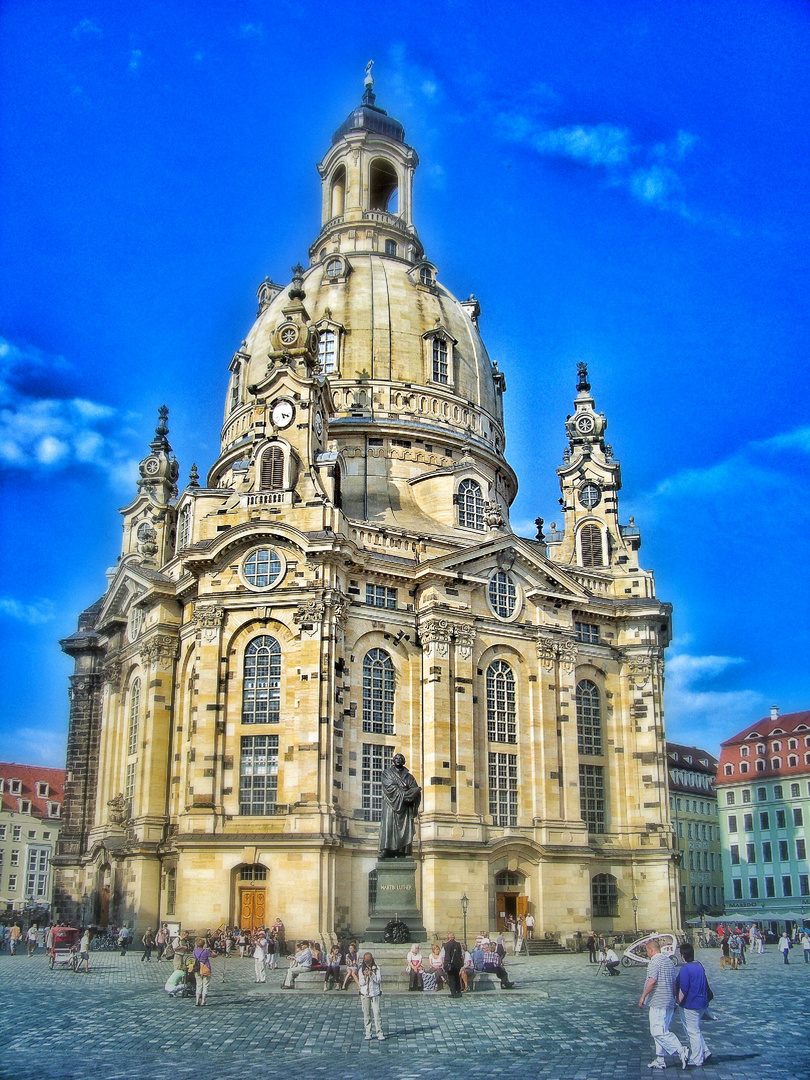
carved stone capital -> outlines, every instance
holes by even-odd
[[[453,635],[460,655],[466,659],[471,655],[476,635],[476,627],[472,624],[456,624],[453,628]]]
[[[449,656],[449,646],[452,639],[452,624],[447,620],[439,618],[431,618],[419,624],[419,632],[423,647],[428,655],[440,658],[445,658]]]
[[[640,690],[644,688],[651,678],[653,667],[653,662],[651,657],[646,655],[633,655],[626,658],[626,670],[628,679],[632,688]]]
[[[109,814],[110,823],[117,826],[123,826],[129,820],[129,803],[123,793],[119,794],[107,802]]]
[[[574,668],[577,658],[577,647],[576,642],[569,638],[557,637],[552,637],[548,635],[540,634],[537,640],[537,655],[545,670],[551,671],[557,662],[563,671],[570,673]]]
[[[177,657],[178,643],[176,638],[166,635],[157,635],[144,643],[141,648],[141,654],[142,662],[157,665],[162,663],[169,664]]]
[[[293,616],[294,622],[299,625],[301,632],[314,636],[322,622],[326,609],[326,605],[323,599],[312,598],[298,607]]]
[[[337,591],[333,590],[329,590],[325,595],[325,599],[326,605],[332,609],[336,625],[340,628],[345,627],[350,603],[348,597]]]
[[[123,667],[121,661],[110,661],[104,666],[103,673],[104,682],[109,685],[111,691],[117,692],[120,687],[122,673]]]
[[[192,620],[196,629],[201,632],[203,640],[212,644],[216,639],[220,628],[224,620],[225,613],[223,608],[213,604],[205,604],[198,602],[194,605]]]

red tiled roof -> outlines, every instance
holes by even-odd
[[[0,776],[4,781],[0,804],[4,811],[19,812],[19,798],[30,800],[32,816],[46,819],[51,818],[47,803],[52,802],[62,804],[64,799],[64,786],[67,772],[63,769],[50,768],[14,763],[0,762]],[[9,790],[9,780],[19,780],[21,784],[20,792],[12,794]],[[38,796],[37,791],[37,783],[46,783],[48,787],[48,796]]]
[[[754,782],[765,779],[802,776],[810,773],[810,764],[806,763],[805,757],[810,751],[810,744],[806,743],[810,736],[810,710],[773,717],[769,716],[754,723],[731,738],[721,743],[720,766],[716,782],[718,786]],[[790,748],[786,741],[794,737],[799,745],[795,748]],[[790,756],[796,758],[796,764],[787,764]],[[779,749],[774,749],[774,739],[782,744]],[[764,746],[764,752],[757,752],[757,744]]]
[[[767,738],[778,728],[785,734],[793,734],[800,725],[807,725],[810,735],[810,710],[796,713],[782,715],[773,720],[770,715],[750,725],[731,738],[721,743],[721,747],[730,746],[738,743],[742,743],[756,735]]]

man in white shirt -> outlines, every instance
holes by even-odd
[[[618,956],[613,948],[611,947],[606,950],[605,959],[605,964],[608,975],[613,976],[620,974],[618,970],[620,962]]]
[[[298,949],[286,976],[281,988],[290,989],[294,988],[295,979],[303,972],[311,970],[312,964],[312,954],[307,942],[303,941],[298,943]]]

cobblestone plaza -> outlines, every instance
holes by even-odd
[[[645,1013],[636,1007],[645,975],[641,968],[621,969],[621,978],[605,978],[580,955],[518,959],[508,963],[516,990],[473,993],[455,1001],[441,994],[383,994],[383,1021],[388,1041],[365,1043],[356,993],[280,992],[282,972],[270,972],[267,985],[255,985],[250,960],[215,961],[208,1008],[195,1008],[192,999],[172,1000],[161,990],[171,965],[140,962],[140,954],[91,953],[91,974],[49,969],[41,949],[32,958],[1,956],[0,1076],[5,1080],[179,1080],[230,1080],[255,1072],[264,1077],[369,1077],[411,1080],[450,1077],[545,1077],[561,1080],[646,1077],[653,1050]],[[810,987],[810,968],[795,949],[789,967],[773,947],[737,972],[718,970],[719,952],[701,951],[715,994],[717,1021],[704,1027],[713,1055],[701,1072],[717,1080],[808,1080],[810,1065],[806,1010]],[[669,1059],[668,1069],[679,1071],[678,1059]],[[683,1035],[677,1018],[672,1028]]]

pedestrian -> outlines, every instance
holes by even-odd
[[[791,947],[792,947],[790,939],[786,931],[785,930],[779,940],[778,949],[783,955],[783,961],[784,965],[789,965],[789,955]]]
[[[89,958],[90,942],[92,935],[89,928],[85,928],[79,943],[78,962],[76,971],[80,970],[82,962],[84,966],[85,973],[89,973]]]
[[[212,953],[208,948],[204,937],[197,937],[196,946],[193,952],[194,974],[196,982],[195,1005],[200,1006],[207,1005],[207,996],[212,970],[211,963]]]
[[[255,942],[252,955],[254,962],[255,983],[266,983],[266,975],[265,964],[267,953],[267,946],[265,934],[260,932]]]
[[[237,943],[240,958],[244,958],[247,945],[247,932],[242,928],[240,928],[237,938]]]
[[[606,950],[605,966],[609,976],[616,976],[620,974],[618,970],[620,963],[619,958],[614,949],[611,947]]]
[[[450,991],[450,998],[457,998],[461,996],[460,973],[464,965],[464,958],[462,946],[456,941],[454,932],[450,931],[442,951],[444,956],[444,966]]]
[[[121,956],[125,956],[129,945],[130,932],[126,923],[120,928],[117,941],[119,947]]]
[[[280,949],[280,939],[275,929],[273,929],[268,943],[268,957],[267,962],[268,966],[271,970],[275,970],[279,967]]]
[[[158,930],[155,936],[155,944],[157,948],[157,957],[159,963],[162,960],[163,954],[169,939],[168,931],[165,922]]]
[[[688,943],[683,943],[678,947],[684,964],[677,973],[675,984],[675,991],[678,1003],[681,1007],[683,1022],[690,1044],[689,1065],[702,1066],[712,1055],[701,1033],[701,1021],[713,997],[702,963],[694,961],[694,947]]]
[[[142,938],[142,942],[144,949],[141,959],[141,962],[151,962],[151,952],[155,945],[155,941],[151,927],[148,927]]]
[[[801,935],[801,943],[803,952],[804,962],[806,964],[810,963],[810,930],[803,928]]]
[[[525,930],[524,925],[524,920],[521,914],[517,919],[516,932],[514,942],[514,954],[515,956],[519,955],[523,946]]]
[[[385,1040],[381,1022],[380,1009],[381,985],[381,975],[372,954],[367,952],[363,956],[358,978],[364,1027],[364,1041],[372,1041],[372,1017],[373,1017],[377,1040],[381,1042]]]
[[[721,940],[720,949],[721,947],[721,956],[719,964],[721,971],[731,964],[730,947],[729,938],[724,936]]]
[[[689,1057],[689,1050],[683,1046],[676,1035],[670,1031],[670,1024],[674,1013],[675,1001],[673,989],[676,976],[675,964],[671,958],[662,954],[660,950],[660,941],[656,938],[651,938],[644,944],[649,961],[645,985],[638,1003],[639,1008],[643,1008],[649,997],[649,1029],[655,1043],[656,1057],[648,1065],[649,1069],[662,1070],[666,1068],[665,1054],[678,1055],[685,1070]]]
[[[535,921],[534,916],[530,913],[526,915],[525,924],[528,940],[533,940]]]
[[[26,943],[27,956],[31,957],[37,949],[37,932],[38,928],[36,924],[32,924],[27,931],[25,939]]]
[[[593,964],[597,963],[596,952],[596,939],[593,931],[591,931],[587,940],[587,947],[589,955],[589,963]]]

